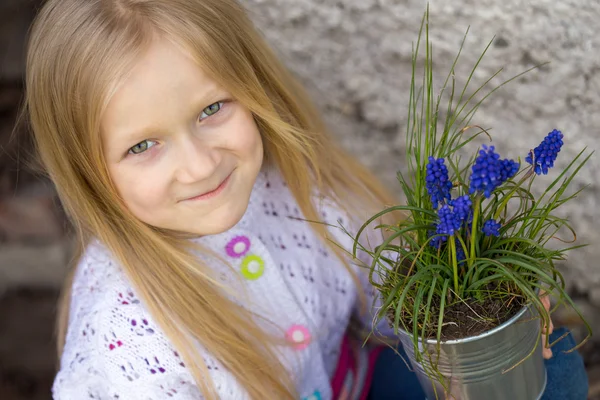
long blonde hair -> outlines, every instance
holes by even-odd
[[[196,340],[224,364],[253,398],[294,399],[296,395],[291,377],[281,373],[285,371],[272,345],[273,339],[262,330],[246,311],[227,298],[211,279],[206,266],[191,254],[188,241],[142,223],[124,208],[109,177],[100,145],[99,122],[106,105],[135,62],[148,46],[153,35],[162,35],[188,51],[206,73],[253,113],[263,138],[266,162],[277,164],[307,220],[320,220],[310,197],[315,188],[342,202],[347,210],[376,210],[395,201],[382,184],[352,157],[334,144],[316,110],[304,90],[274,55],[254,28],[242,7],[235,0],[48,0],[39,13],[32,27],[27,56],[26,105],[39,154],[84,247],[92,237],[98,238],[118,259],[131,282],[158,323],[180,353],[206,398],[216,398],[215,390],[207,369],[194,344]],[[58,351],[62,353],[68,321],[71,279],[66,282],[59,309],[58,330]],[[316,223],[313,227],[325,241],[326,227]],[[331,246],[338,256],[343,258],[336,246]]]

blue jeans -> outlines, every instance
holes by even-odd
[[[546,389],[541,400],[586,400],[588,391],[588,380],[581,355],[576,352],[563,354],[563,351],[572,349],[576,344],[570,332],[569,335],[556,344],[552,349],[554,356],[549,360],[545,361],[548,379]],[[372,385],[369,394],[368,400],[424,400],[425,396],[414,373],[408,369],[404,361],[393,350],[386,348],[379,357],[376,364]],[[566,328],[558,328],[550,336],[550,341],[555,340],[568,331]],[[405,358],[405,354],[400,345],[399,351]]]

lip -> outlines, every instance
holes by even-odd
[[[217,188],[209,192],[204,193],[204,194],[189,198],[182,200],[185,201],[190,201],[207,200],[214,197],[218,196],[226,188],[228,183],[230,180],[232,173],[225,178],[225,179]]]

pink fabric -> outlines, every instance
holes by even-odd
[[[343,388],[344,382],[346,376],[350,370],[355,371],[355,362],[353,354],[349,344],[349,340],[347,335],[345,335],[342,342],[340,355],[337,367],[332,379],[331,383],[333,396],[333,399],[339,399],[341,393]]]
[[[355,343],[346,333],[342,342],[340,355],[337,367],[331,381],[331,384],[334,400],[366,400],[368,395],[373,376],[374,369],[377,358],[380,354],[384,346],[378,346],[370,348],[362,347],[360,343]],[[357,365],[357,360],[361,360],[359,352],[364,352],[368,353],[366,359],[362,357],[364,365]],[[362,375],[362,379],[355,379],[361,375],[360,373],[362,368],[366,368],[366,372]]]

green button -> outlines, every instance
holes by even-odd
[[[251,280],[255,280],[262,276],[264,271],[264,262],[262,258],[256,255],[248,255],[242,260],[242,264],[241,271],[243,276],[247,279]]]

